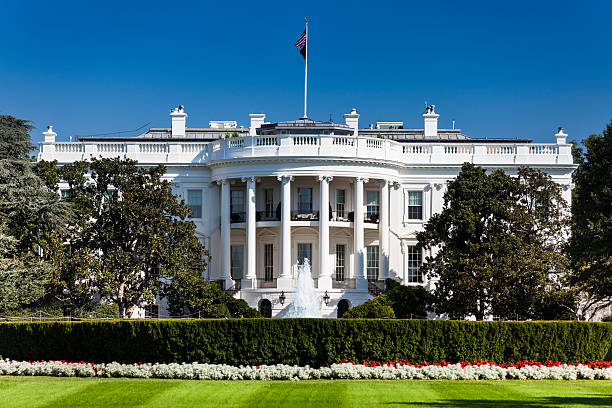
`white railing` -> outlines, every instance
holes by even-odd
[[[485,143],[477,141],[465,143],[444,143],[436,142],[410,143],[406,144],[388,139],[334,135],[260,135],[219,139],[209,143],[172,141],[162,142],[143,141],[125,142],[101,142],[41,143],[39,158],[46,160],[57,160],[63,163],[95,157],[111,157],[124,156],[132,159],[149,163],[159,162],[168,163],[197,163],[201,164],[237,158],[253,157],[286,156],[298,157],[357,158],[374,161],[382,160],[407,165],[442,164],[459,165],[466,161],[484,165],[527,165],[531,163],[546,164],[572,164],[571,145],[516,143]]]
[[[502,154],[502,155],[509,154],[515,154],[515,146],[511,145],[487,145],[486,148],[486,153],[489,154],[499,155]]]
[[[68,153],[75,153],[82,152],[83,150],[83,145],[79,143],[71,143],[67,142],[69,143],[57,143],[55,144],[56,150],[57,152]]]
[[[334,136],[332,139],[332,145],[349,146],[354,146],[355,139],[354,137],[350,137]]]
[[[318,145],[319,143],[320,137],[316,136],[293,136],[293,144],[296,145]]]
[[[278,145],[278,137],[276,136],[257,136],[259,137],[255,137],[255,145],[258,146],[274,146]]]
[[[530,144],[529,147],[529,154],[536,155],[557,155],[558,153],[558,145],[542,144]]]
[[[95,146],[97,146],[97,151],[100,153],[123,153],[126,151],[126,147],[124,143],[113,143],[107,142],[109,143],[99,143]]]
[[[462,144],[460,145],[444,145],[444,153],[447,154],[472,154],[472,145]]]
[[[168,148],[167,144],[163,143],[164,144],[158,143],[160,144],[141,144],[139,145],[139,149],[140,153],[147,154],[155,154],[164,153],[168,152]]]
[[[244,138],[229,138],[228,140],[227,138],[229,148],[239,148],[244,147]]]
[[[369,148],[374,148],[381,149],[383,145],[383,139],[372,139],[368,138],[367,140],[366,138],[366,146]]]
[[[429,152],[429,145],[404,145],[402,146],[403,150],[403,153],[408,154],[428,154]]]
[[[181,151],[185,153],[198,153],[206,149],[207,144],[203,143],[188,143],[184,144],[181,144]]]

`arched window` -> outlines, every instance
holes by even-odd
[[[266,299],[262,299],[259,304],[259,311],[264,318],[271,318],[272,316],[272,306],[270,301]]]
[[[337,309],[337,317],[340,318],[349,310],[350,306],[350,304],[348,300],[347,299],[343,299],[339,301]]]

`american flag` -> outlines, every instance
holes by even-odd
[[[305,59],[306,57],[306,53],[307,33],[305,29],[304,31],[298,39],[295,45],[296,48]]]

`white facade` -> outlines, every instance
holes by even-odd
[[[375,127],[359,128],[359,115],[355,110],[345,115],[345,125],[307,119],[266,124],[264,114],[250,114],[250,128],[238,128],[235,121],[210,121],[210,128],[187,128],[187,116],[182,106],[171,111],[172,128],[153,128],[136,137],[82,137],[76,142],[55,142],[55,133],[49,128],[40,147],[39,160],[57,160],[60,165],[94,157],[124,157],[136,160],[142,165],[165,164],[175,189],[192,207],[198,233],[211,255],[206,279],[223,281],[224,288],[235,296],[246,300],[252,307],[265,310],[270,305],[274,317],[292,301],[298,258],[309,257],[324,316],[336,317],[340,300],[347,300],[340,306],[353,306],[370,299],[388,276],[408,285],[429,285],[419,275],[418,266],[424,255],[415,250],[416,234],[431,215],[441,210],[446,184],[457,175],[463,163],[468,162],[490,169],[500,168],[513,175],[523,165],[542,169],[563,187],[564,198],[569,202],[573,165],[570,146],[562,129],[555,136],[555,144],[535,144],[527,140],[475,139],[465,135],[458,129],[438,129],[438,115],[431,106],[423,116],[425,129],[403,129],[403,122],[381,122]],[[279,301],[282,293],[285,298],[284,305]],[[327,293],[329,304],[322,302]]]

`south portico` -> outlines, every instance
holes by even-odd
[[[281,174],[265,177],[219,177],[215,182],[219,189],[220,210],[220,269],[218,277],[226,290],[239,289],[242,293],[256,288],[258,292],[265,289],[291,292],[295,285],[296,265],[306,258],[310,259],[317,289],[323,292],[343,291],[350,290],[368,293],[368,281],[384,280],[389,274],[389,190],[398,183],[388,179],[373,179],[363,176],[350,177],[327,174],[301,174]],[[367,231],[371,242],[374,234],[379,248],[375,266],[370,266],[370,276],[366,267],[367,262],[365,231]],[[243,263],[236,251],[246,253],[246,259]],[[236,269],[242,269],[245,274],[233,275]],[[375,275],[371,272],[373,268],[378,268]],[[262,263],[260,257],[267,258]]]

